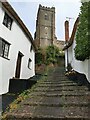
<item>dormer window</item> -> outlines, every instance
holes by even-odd
[[[13,21],[11,17],[5,12],[3,23],[10,31],[11,29],[12,23]]]

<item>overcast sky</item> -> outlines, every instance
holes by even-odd
[[[55,25],[56,29],[56,33],[57,39],[62,40],[64,40],[64,33],[65,35],[64,28],[64,24],[65,20],[69,20],[65,17],[69,17],[71,18],[69,22],[70,28],[70,35],[73,27],[73,25],[74,23],[79,14],[80,10],[80,6],[81,6],[80,0],[65,0],[67,1],[63,0],[22,0],[24,1],[20,0],[8,0],[17,13],[23,21],[31,33],[33,37],[34,35],[34,34],[36,27],[36,21],[37,13],[39,5],[40,3],[43,6],[51,7],[55,7],[55,12],[56,12],[55,16],[57,17],[55,17],[56,23],[55,21],[56,27]]]

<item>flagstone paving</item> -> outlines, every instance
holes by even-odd
[[[81,85],[74,82],[68,79],[64,74],[64,68],[57,67],[48,75],[47,79],[38,83],[36,88],[30,93],[29,98],[25,99],[24,101],[20,103],[20,108],[17,109],[10,113],[8,113],[7,120],[75,120],[73,119],[82,120],[90,120],[90,92],[87,86]]]

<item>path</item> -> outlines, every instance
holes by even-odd
[[[68,79],[64,74],[64,69],[59,67],[55,68],[54,68],[53,72],[49,74],[47,79],[39,83],[32,93],[30,93],[30,97],[21,103],[21,107],[19,108],[13,112],[8,114],[8,120],[75,120],[73,119],[82,120],[90,120],[90,92],[86,86],[81,86],[74,82]]]

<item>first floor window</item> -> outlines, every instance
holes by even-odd
[[[9,43],[2,38],[0,38],[0,56],[6,58],[8,58],[9,52],[10,43]]]
[[[28,64],[28,68],[31,69],[31,65],[32,61],[29,57]]]
[[[12,23],[13,21],[11,17],[5,12],[5,17],[4,15],[3,23],[7,28],[11,30]]]

